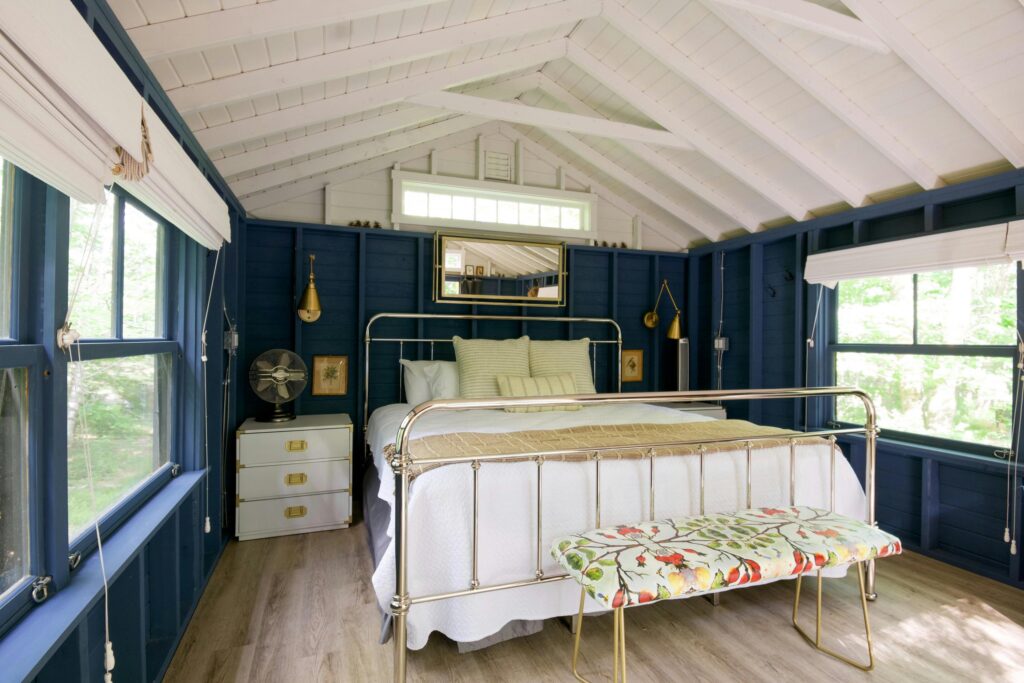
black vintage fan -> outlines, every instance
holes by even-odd
[[[293,352],[285,349],[271,349],[258,356],[250,367],[249,374],[250,385],[256,395],[274,406],[273,410],[267,418],[257,418],[262,421],[279,422],[291,420],[295,417],[291,404],[305,388],[308,376],[307,367],[299,356]]]

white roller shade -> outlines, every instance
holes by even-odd
[[[811,255],[807,259],[804,276],[808,283],[835,287],[838,282],[845,280],[925,272],[1019,260],[1024,256],[1024,220],[981,227],[921,236],[907,239],[874,244]]]
[[[180,229],[212,250],[231,237],[228,208],[157,115],[151,110],[73,6],[68,0],[7,0],[0,12],[0,155],[78,201],[90,203],[103,201],[103,188],[114,180],[111,170],[118,158],[114,148],[120,146],[137,159],[143,159],[141,118],[144,113],[150,133],[153,155],[149,174],[140,181],[118,183]]]

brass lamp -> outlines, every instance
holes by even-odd
[[[681,329],[681,312],[668,285],[668,280],[664,279],[659,290],[654,307],[643,315],[643,322],[646,327],[650,329],[655,329],[658,325],[660,320],[657,310],[662,294],[667,292],[669,298],[675,311],[674,317],[667,330],[666,337],[673,340],[679,340],[682,338]]]
[[[300,319],[307,323],[311,323],[317,321],[320,317],[322,313],[321,305],[315,283],[314,263],[315,259],[315,255],[310,253],[309,258],[310,265],[309,268],[309,278],[307,286],[302,295],[299,303],[297,313]]]

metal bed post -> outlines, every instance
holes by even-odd
[[[391,463],[395,473],[395,506],[396,510],[395,523],[396,547],[396,592],[390,604],[393,620],[394,660],[394,683],[402,683],[406,680],[407,658],[407,626],[408,612],[411,604],[408,589],[407,567],[408,563],[408,543],[407,518],[409,483],[409,459],[406,451],[399,451]]]
[[[873,403],[867,395],[862,392],[858,394],[864,404],[866,417],[865,422],[865,445],[866,455],[864,484],[868,511],[868,523],[872,526],[876,526],[876,466],[878,429],[876,411]],[[874,602],[877,598],[875,587],[876,572],[874,559],[867,561],[866,599]]]

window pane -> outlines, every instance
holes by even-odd
[[[518,212],[518,203],[511,201],[504,201],[498,200],[498,223],[514,225],[519,223]]]
[[[576,230],[580,229],[580,209],[573,207],[561,207],[561,227],[564,229],[572,229]]]
[[[456,195],[452,197],[452,218],[460,220],[466,220],[470,221],[474,220],[475,215],[475,211],[474,207],[475,203],[473,198],[466,196]]]
[[[162,229],[158,223],[126,201],[124,221],[124,276],[122,333],[125,338],[154,338],[163,336],[163,268]]]
[[[73,538],[88,528],[92,521],[125,497],[152,473],[168,461],[169,399],[171,353],[76,362],[68,364],[68,490],[69,538]],[[91,499],[84,448],[88,447],[91,457],[95,506]]]
[[[81,276],[81,283],[78,287],[71,317],[72,326],[85,338],[112,338],[114,334],[114,294],[115,290],[114,243],[114,209],[116,201],[111,193],[107,191],[105,205],[83,204],[72,200],[70,205],[69,268],[69,305],[73,305],[71,299],[75,296],[76,284]],[[92,235],[92,247],[88,265],[86,261],[95,215],[98,219],[96,230]]]
[[[879,413],[879,426],[884,430],[894,430],[976,443],[1005,447],[1009,446],[1012,415],[1012,358],[836,353],[836,385],[859,387],[871,396]],[[862,423],[864,419],[863,405],[857,399],[838,399],[836,414],[839,420]]]
[[[23,368],[0,369],[0,595],[5,592],[29,573],[28,461],[28,414],[27,369]]]
[[[13,237],[13,185],[14,167],[0,158],[0,338],[11,338],[11,312],[13,285],[13,261],[12,257]]]
[[[436,218],[451,218],[451,195],[444,194],[430,193],[429,198],[429,217]]]
[[[457,251],[446,251],[445,256],[445,269],[450,270],[461,271],[462,267],[462,253]]]
[[[481,198],[476,198],[476,222],[488,222],[492,223],[496,222],[497,212],[496,200]]]
[[[538,204],[528,203],[519,203],[519,222],[521,225],[534,226],[539,226],[539,212],[540,208]]]
[[[837,314],[839,343],[913,343],[913,275],[902,275],[890,277],[868,278],[841,282],[838,288],[838,307]]]
[[[541,205],[540,210],[540,222],[542,227],[556,228],[560,228],[560,211],[558,206]]]
[[[403,210],[404,214],[412,216],[428,216],[428,194],[424,192],[405,191],[403,198]]]
[[[918,274],[918,344],[973,344],[1014,345],[1016,341],[1016,264],[1012,263]]]

